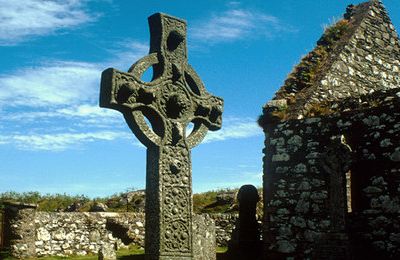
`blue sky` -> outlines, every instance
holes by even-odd
[[[102,70],[112,67],[125,71],[137,60],[148,53],[149,39],[147,17],[156,12],[167,13],[187,20],[189,61],[201,78],[209,92],[225,99],[222,130],[208,134],[204,142],[192,150],[193,187],[195,192],[221,188],[236,187],[245,184],[261,185],[263,134],[256,121],[264,103],[271,98],[292,68],[302,56],[312,49],[323,31],[323,27],[340,18],[348,4],[362,2],[315,0],[304,0],[266,1],[262,0],[242,1],[204,0],[200,1],[130,0],[72,0],[56,1],[34,0],[0,0],[0,192],[11,191],[38,191],[45,193],[85,194],[92,197],[109,195],[130,188],[145,188],[145,149],[131,132],[119,112],[98,108],[99,82]],[[398,0],[383,0],[396,28],[400,28],[400,4]]]

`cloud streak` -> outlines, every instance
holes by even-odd
[[[128,41],[123,44],[130,47],[128,51],[111,51],[113,58],[97,63],[70,61],[57,61],[15,71],[8,74],[0,75],[0,119],[2,123],[0,127],[0,145],[11,145],[21,150],[34,150],[61,151],[77,147],[82,147],[82,144],[98,141],[112,141],[127,138],[133,138],[132,134],[126,128],[122,115],[116,111],[98,107],[99,90],[101,71],[108,65],[117,67],[122,66],[128,67],[136,60],[145,55],[144,44],[134,41]]]
[[[97,99],[97,89],[99,85],[99,76],[101,72],[100,66],[96,64],[81,62],[72,62],[61,61],[51,64],[30,68],[26,68],[9,75],[0,75],[0,104],[11,106],[25,106],[34,107],[53,106],[69,104],[78,104],[82,102]]]
[[[240,139],[253,137],[262,135],[263,133],[261,129],[255,120],[248,118],[228,118],[223,124],[222,128],[218,131],[208,133],[204,140],[204,144],[205,143],[228,140],[229,139]]]
[[[74,0],[54,1],[32,0],[0,0],[0,45],[12,45],[28,39],[33,36],[46,35],[54,32],[58,30],[77,26],[95,19],[95,17],[91,16],[85,11],[82,2],[84,1]]]
[[[42,64],[34,67],[26,68],[7,74],[0,75],[0,108],[6,106],[51,107],[57,107],[65,105],[74,106],[84,103],[97,104],[101,72],[108,66],[123,67],[128,67],[134,62],[145,55],[148,49],[143,43],[135,41],[124,42],[124,51],[115,51],[111,59],[100,63],[96,63],[73,61],[55,61],[51,63]]]
[[[251,36],[260,36],[269,38],[273,37],[275,33],[290,30],[290,28],[282,23],[277,17],[256,11],[237,8],[233,8],[219,14],[215,14],[207,20],[199,23],[192,29],[190,34],[194,40],[203,42],[214,43],[246,39]],[[234,7],[238,5],[233,5]]]
[[[10,144],[21,150],[44,151],[61,151],[77,147],[81,147],[82,144],[98,141],[116,141],[122,139],[133,139],[136,146],[144,147],[133,137],[132,133],[121,128],[117,131],[110,129],[123,123],[122,118],[115,118],[113,125],[105,123],[104,130],[99,130],[100,126],[94,124],[94,131],[88,132],[81,129],[70,129],[66,132],[60,132],[60,129],[42,127],[44,134],[30,133],[21,133],[17,132],[6,134],[0,134],[0,145]],[[255,121],[248,118],[228,118],[222,129],[216,132],[209,132],[203,143],[209,143],[234,139],[243,139],[262,135],[262,131],[258,126]],[[63,113],[70,116],[87,117],[85,116],[93,117],[93,121],[97,121],[99,117],[95,114],[103,110],[88,106],[82,106],[77,109],[63,109]],[[35,117],[30,114],[13,119],[15,120],[25,120],[30,116]],[[112,118],[121,116],[113,113],[108,116]],[[82,128],[87,128],[91,124],[83,124]],[[65,130],[62,126],[61,131]]]
[[[111,123],[114,126],[121,125],[123,119],[121,114],[117,111],[103,108],[101,108],[97,105],[83,104],[76,106],[70,106],[53,110],[38,111],[22,112],[11,112],[5,113],[0,112],[0,117],[2,121],[7,122],[23,122],[27,123],[32,122],[43,120],[52,120],[65,119],[70,120],[81,121],[97,127],[104,126],[108,127]]]
[[[6,136],[0,136],[0,144],[14,144],[18,148],[22,150],[31,150],[54,151],[60,151],[65,150],[71,147],[78,147],[80,144],[85,143],[97,141],[110,141],[118,139],[127,139],[133,137],[127,133],[123,132],[100,131],[98,132],[74,133],[41,134],[29,134],[25,135],[21,134],[17,134]]]

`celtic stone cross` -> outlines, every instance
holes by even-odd
[[[187,62],[186,33],[186,25],[185,21],[163,14],[155,14],[149,17],[150,32],[151,36],[149,54],[135,63],[126,73],[110,68],[103,72],[101,83],[100,106],[115,109],[122,112],[128,125],[136,136],[147,148],[146,203],[146,232],[145,245],[146,259],[169,259],[184,260],[193,258],[192,223],[192,214],[191,161],[190,152],[192,148],[200,143],[205,136],[208,130],[220,130],[222,120],[223,100],[208,93],[197,74]],[[145,82],[140,78],[149,67],[153,67],[153,79],[149,82]],[[193,128],[190,134],[186,134],[188,123],[193,123]]]

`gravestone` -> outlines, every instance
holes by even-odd
[[[117,258],[115,250],[115,246],[113,244],[107,243],[101,246],[98,253],[98,260],[116,260]]]
[[[246,259],[259,260],[262,256],[262,244],[260,238],[260,226],[257,221],[256,211],[257,205],[260,199],[257,188],[252,185],[243,185],[239,190],[237,196],[239,204],[239,218],[236,224],[236,226],[232,234],[232,238],[229,244],[228,255],[229,259],[236,260]]]
[[[239,202],[239,243],[245,244],[249,244],[253,245],[259,241],[260,241],[260,232],[259,227],[256,216],[256,210],[257,204],[260,199],[258,192],[255,186],[251,185],[243,185],[238,192],[237,198]]]
[[[163,14],[158,13],[149,17],[150,33],[151,34],[149,55],[141,59],[132,66],[127,73],[110,68],[103,72],[101,83],[100,106],[115,109],[123,113],[125,120],[135,135],[147,148],[146,201],[146,227],[145,250],[147,259],[193,259],[192,211],[191,164],[190,152],[192,148],[199,144],[205,136],[208,130],[217,130],[221,128],[222,118],[223,100],[209,94],[198,76],[187,62],[186,33],[186,25],[185,21]],[[153,67],[153,79],[149,82],[144,82],[141,78],[143,74],[149,67]],[[193,128],[191,133],[187,135],[186,130],[189,123],[193,123]]]

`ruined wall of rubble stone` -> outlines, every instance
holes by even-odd
[[[344,136],[352,150],[351,174],[352,178],[352,195],[353,212],[346,215],[346,225],[343,232],[348,232],[354,254],[395,258],[400,255],[400,221],[398,217],[400,213],[400,112],[397,100],[393,104],[374,108],[368,110],[350,111],[345,113],[300,120],[291,120],[272,125],[265,129],[266,133],[264,165],[264,196],[265,212],[264,238],[267,255],[297,256],[301,258],[313,256],[317,247],[324,248],[319,244],[325,235],[332,231],[332,207],[330,207],[330,199],[337,194],[330,194],[330,177],[323,165],[332,136]],[[389,96],[385,101],[394,100]]]
[[[133,239],[139,242],[144,240],[144,231],[143,214],[136,213],[59,213],[37,212],[35,217],[36,235],[36,243],[35,241],[36,252],[38,256],[53,255],[61,256],[72,255],[78,255],[97,254],[103,244],[115,244],[119,246],[123,245],[121,240],[115,232],[107,227],[108,221],[113,220],[119,223],[123,227],[129,227],[129,236]]]
[[[215,229],[216,235],[216,237],[217,245],[223,247],[227,247],[228,243],[231,238],[232,232],[235,227],[237,219],[238,219],[238,214],[211,214],[210,217],[215,221],[216,231]]]
[[[194,260],[205,260],[203,259],[212,260],[216,260],[216,254],[215,250],[217,245],[216,246],[215,227],[215,223],[213,219],[208,215],[193,215],[193,222],[192,226],[193,230],[193,248]]]
[[[4,213],[4,247],[9,248],[11,254],[20,258],[23,259],[36,256],[35,247],[35,233],[34,222],[36,210],[36,205],[32,204],[14,203],[7,203]]]
[[[24,232],[29,229],[30,235],[23,234],[25,239],[14,240],[10,241],[12,245],[12,256],[23,258],[36,256],[59,256],[78,255],[97,254],[102,245],[107,244],[112,244],[120,248],[129,244],[133,244],[144,247],[144,239],[145,235],[144,222],[145,218],[144,213],[116,213],[110,212],[86,213],[76,212],[66,213],[44,212],[36,211],[30,208],[18,211],[13,215],[23,216],[27,215],[27,217],[14,217],[8,229],[9,232],[5,235]],[[201,250],[205,252],[209,252],[210,247],[221,246],[227,246],[229,240],[237,218],[237,214],[218,214],[206,215],[202,218],[196,215],[195,222],[196,236],[200,237],[204,233],[207,239],[197,240],[197,245],[196,250]]]

